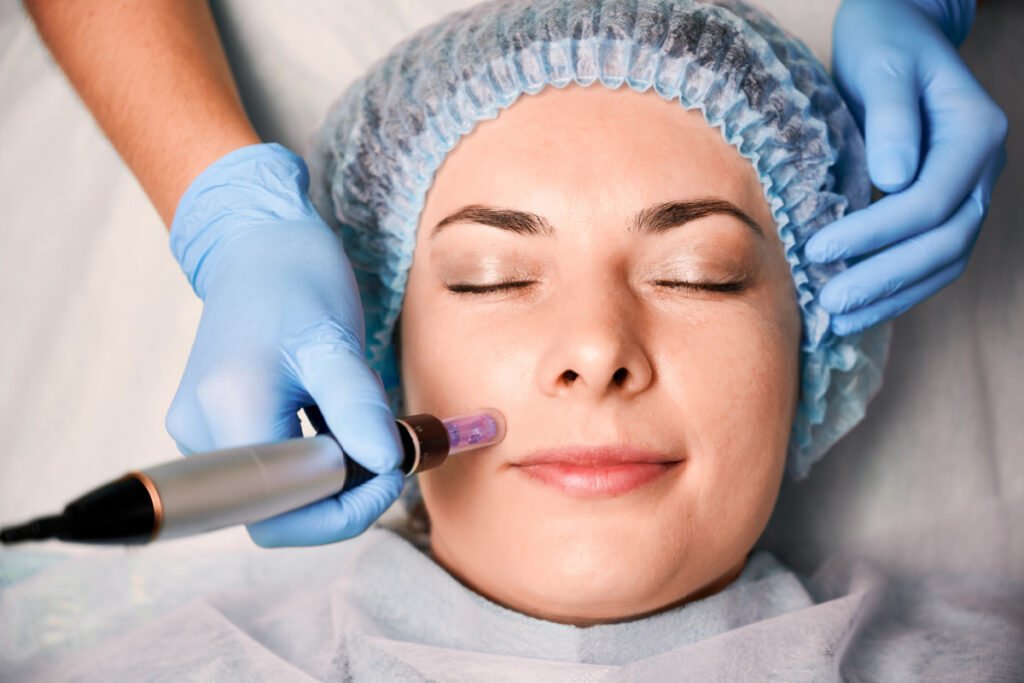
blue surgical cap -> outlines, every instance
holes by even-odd
[[[757,170],[789,261],[803,322],[801,348],[801,394],[789,444],[787,469],[794,478],[803,478],[815,460],[863,418],[867,403],[879,388],[889,342],[888,324],[842,338],[829,331],[830,316],[816,301],[818,290],[845,264],[817,265],[804,261],[801,247],[815,231],[870,202],[863,139],[827,73],[805,45],[778,27],[768,15],[738,0],[696,2],[689,0],[493,0],[450,15],[401,42],[344,92],[314,137],[310,160],[312,176],[311,195],[321,214],[339,234],[359,284],[365,315],[368,362],[380,374],[396,415],[402,412],[402,394],[394,338],[415,245],[418,220],[433,178],[448,152],[480,121],[494,118],[522,95],[571,84],[649,91],[701,113]]]

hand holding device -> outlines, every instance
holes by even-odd
[[[359,535],[395,501],[403,488],[402,451],[398,432],[379,377],[365,362],[363,315],[355,278],[338,238],[323,221],[308,198],[309,171],[301,158],[278,144],[256,144],[230,152],[201,173],[188,188],[177,207],[170,235],[171,249],[205,307],[183,377],[167,417],[167,428],[184,454],[301,437],[298,409],[316,403],[334,437],[352,459],[379,475],[355,489],[248,527],[252,539],[261,546],[322,544]]]
[[[61,514],[36,519],[24,524],[0,529],[0,544],[56,538],[74,543],[137,544],[200,533],[238,524],[256,522],[371,483],[377,475],[352,460],[329,434],[265,444],[230,448],[196,455],[132,472],[97,488],[69,503]],[[505,437],[505,417],[493,408],[445,419],[423,413],[398,419],[404,456],[400,469],[406,476],[440,466],[449,456],[495,445]]]

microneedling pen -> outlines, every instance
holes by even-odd
[[[54,538],[66,541],[108,544],[139,544],[196,534],[239,524],[250,524],[354,488],[377,475],[347,456],[332,436],[324,434],[315,437],[292,439],[276,443],[240,447],[198,454],[127,474],[88,493],[68,504],[61,515],[45,517],[0,531],[0,542],[5,544]],[[396,419],[404,453],[401,469],[408,475],[440,466],[449,455],[496,444],[505,437],[505,422],[501,413],[491,408],[444,420],[425,414]]]

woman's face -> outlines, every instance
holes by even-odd
[[[482,122],[449,153],[432,184],[421,218],[401,319],[401,365],[407,412],[451,416],[490,406],[505,413],[508,431],[502,444],[455,457],[419,477],[431,524],[431,549],[436,560],[471,589],[512,609],[552,621],[582,625],[633,618],[714,592],[735,578],[769,517],[777,495],[798,393],[800,321],[794,287],[773,220],[754,168],[695,112],[648,92],[574,86],[522,97],[495,119]],[[584,468],[517,465],[541,449],[647,450],[641,458],[662,464]],[[646,478],[643,484],[622,491],[624,480]],[[561,474],[568,490],[544,481]]]

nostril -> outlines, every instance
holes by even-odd
[[[620,367],[613,375],[613,381],[616,386],[622,386],[626,381],[628,375],[628,371],[624,367]]]
[[[574,371],[570,370],[566,370],[563,374],[563,378],[569,383],[573,383],[579,374]]]

